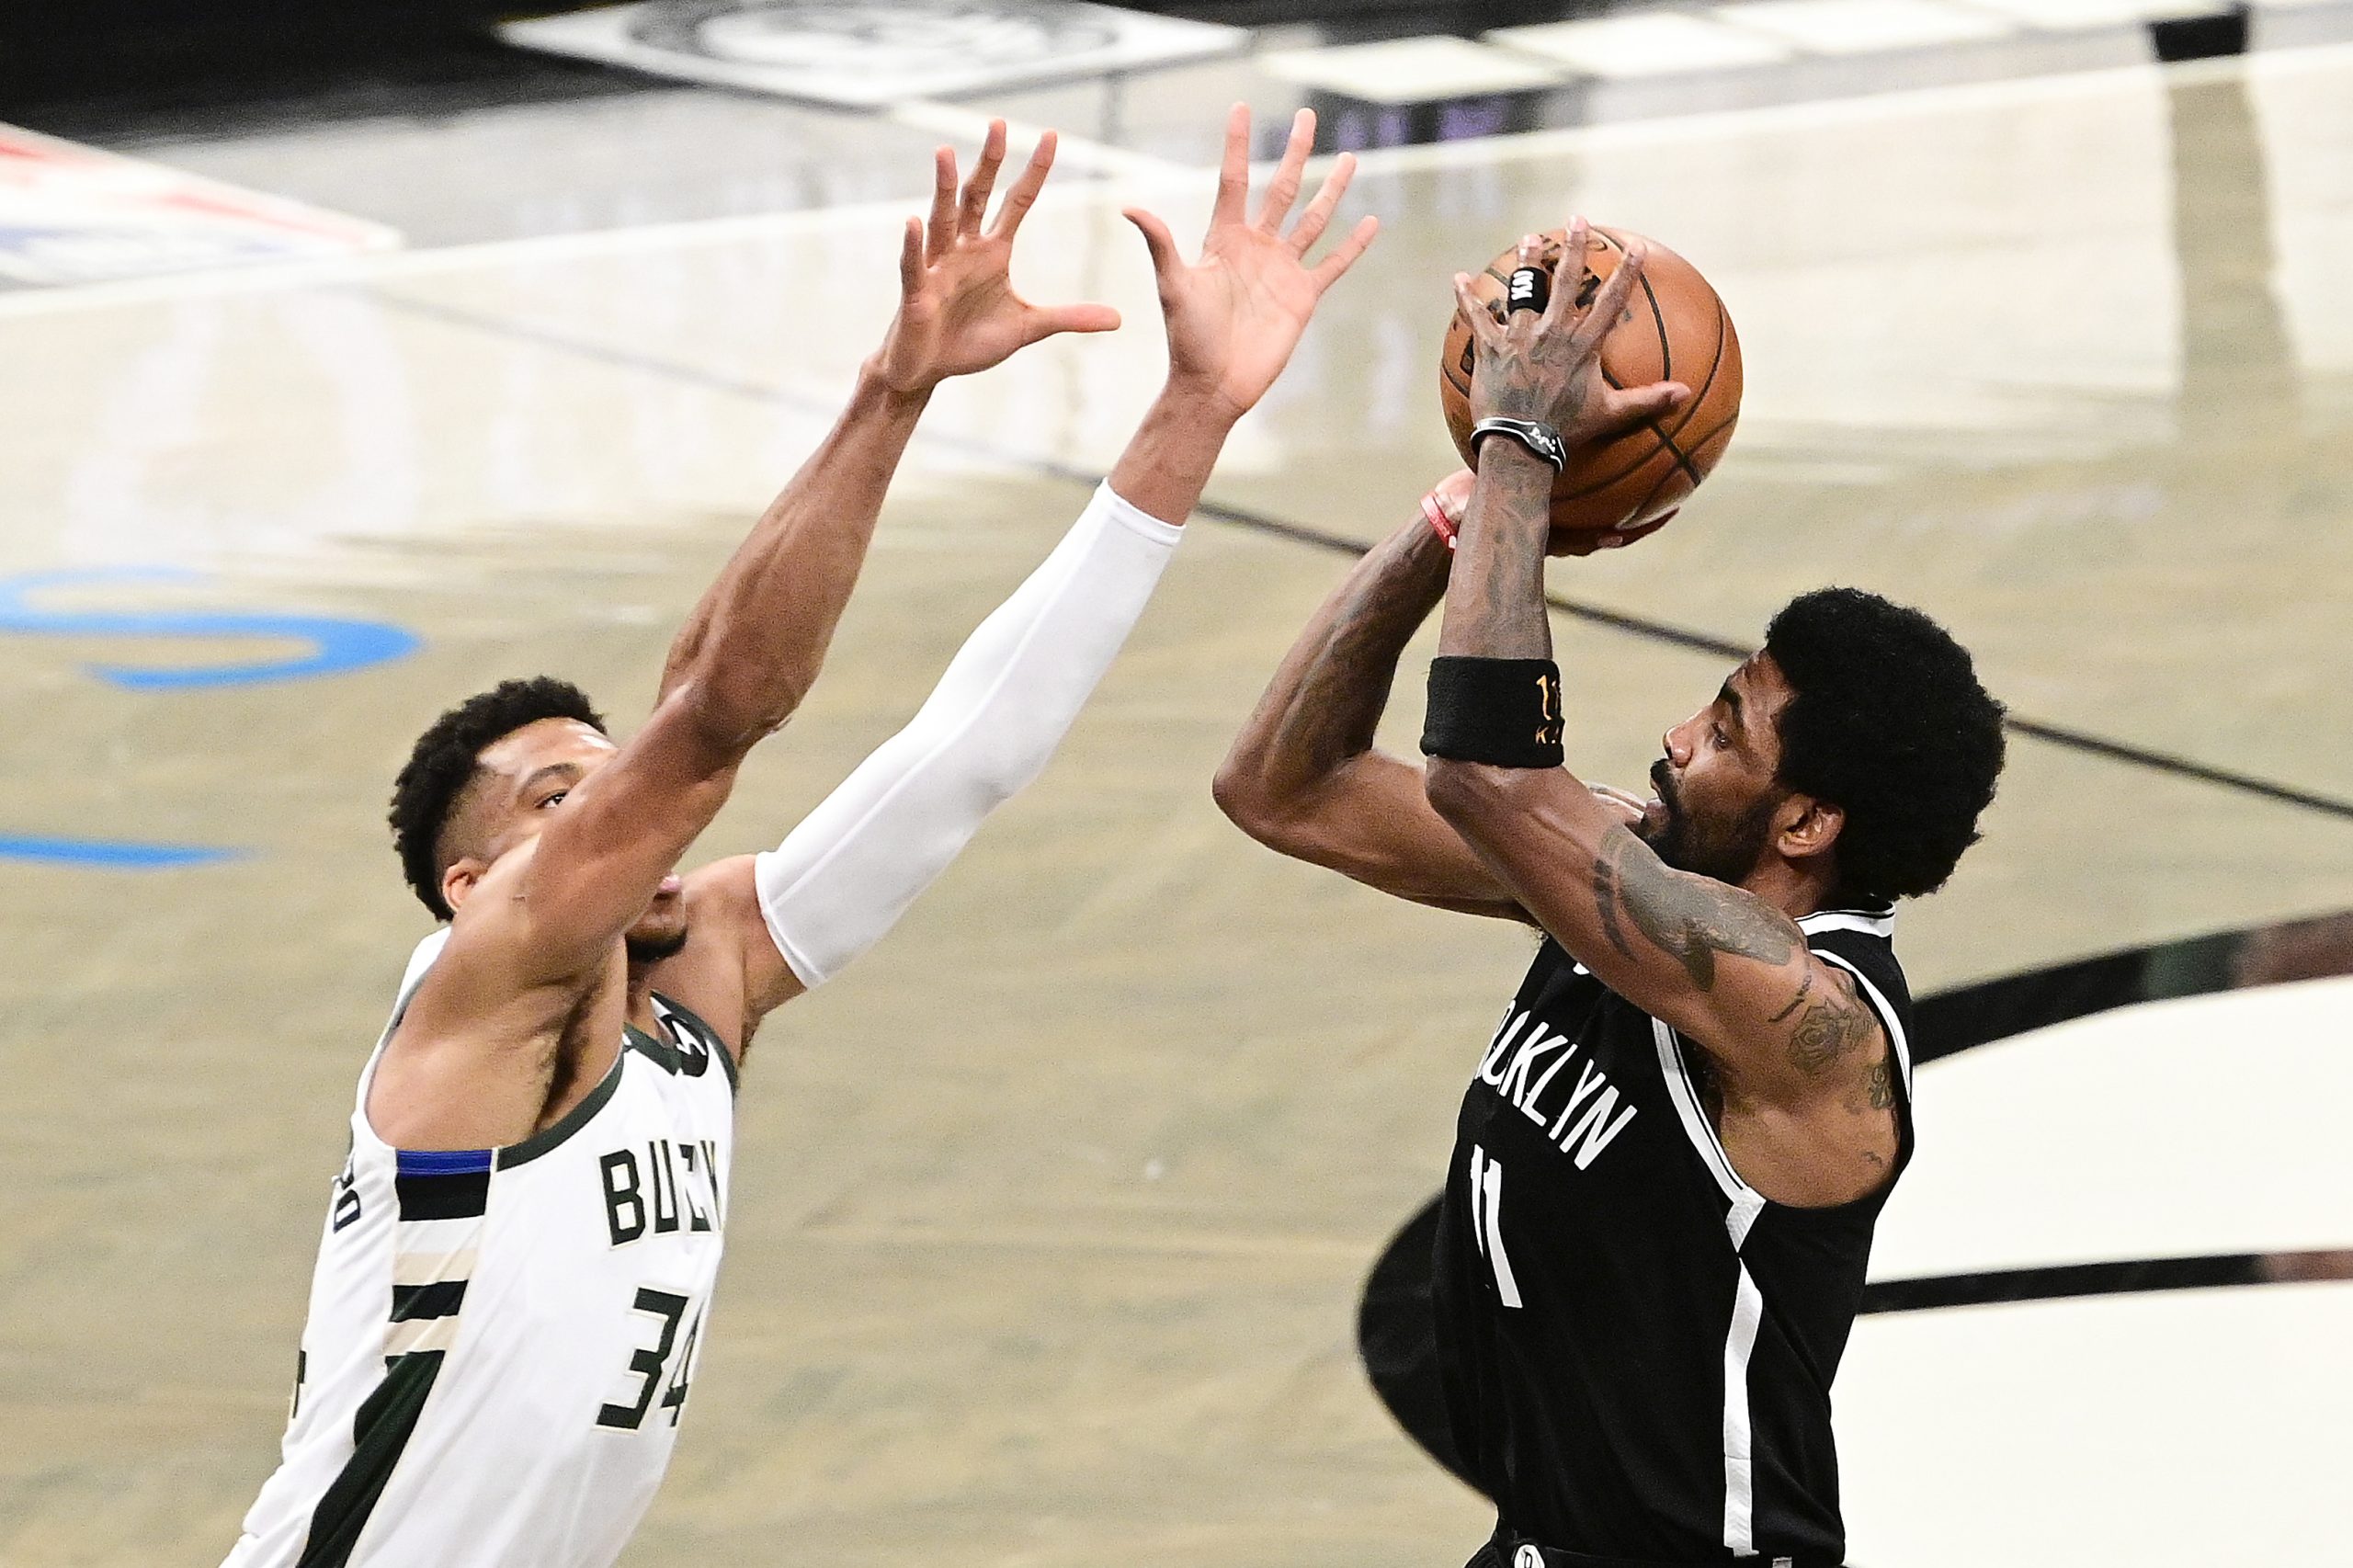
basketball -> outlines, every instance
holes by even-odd
[[[1583,531],[1631,528],[1654,520],[1679,506],[1719,461],[1736,426],[1743,385],[1741,353],[1732,319],[1713,289],[1691,263],[1654,241],[1647,241],[1648,256],[1627,312],[1604,339],[1600,364],[1611,385],[1625,387],[1674,379],[1691,388],[1691,399],[1663,417],[1577,450],[1555,483],[1552,517],[1555,529]],[[1443,341],[1439,393],[1445,419],[1466,464],[1477,465],[1471,443],[1470,393],[1474,360],[1471,329],[1457,310]],[[1594,225],[1578,298],[1586,301],[1615,270],[1635,233]],[[1472,281],[1472,293],[1501,317],[1503,294],[1518,258],[1516,247],[1500,252]],[[1555,263],[1566,243],[1565,230],[1545,234],[1547,264]]]

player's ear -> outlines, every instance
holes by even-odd
[[[1844,825],[1844,809],[1803,793],[1791,792],[1776,812],[1776,846],[1783,858],[1796,862],[1827,853],[1834,846]]]
[[[444,903],[453,913],[460,907],[487,869],[487,864],[476,857],[461,857],[444,870],[440,883],[440,891]]]

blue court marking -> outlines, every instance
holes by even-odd
[[[84,839],[38,835],[0,835],[0,859],[126,869],[160,869],[210,864],[242,858],[243,851],[229,848],[103,839]]]
[[[494,1150],[483,1149],[454,1151],[396,1151],[396,1175],[401,1176],[440,1176],[485,1172],[492,1168]]]
[[[390,623],[338,617],[201,611],[118,613],[85,610],[52,611],[33,608],[29,597],[46,591],[90,585],[199,581],[202,574],[169,568],[54,569],[0,577],[0,631],[89,636],[199,638],[265,638],[307,642],[313,652],[295,658],[187,666],[95,663],[84,665],[88,674],[119,687],[134,689],[179,689],[248,685],[345,673],[402,657],[422,646],[417,635]]]

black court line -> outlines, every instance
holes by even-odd
[[[2026,1302],[2094,1296],[2244,1286],[2324,1282],[2353,1278],[2353,1250],[2313,1250],[2266,1254],[2239,1254],[2105,1261],[1875,1281],[1865,1287],[1860,1312],[1866,1315],[1965,1306]]]
[[[2353,821],[2353,802],[2012,712],[2006,725],[2013,733],[2052,744]],[[1734,660],[1746,659],[1756,646],[1556,594],[1546,594],[1549,607],[1570,617],[1650,641]],[[1199,516],[1358,557],[1368,548],[1358,540],[1204,499],[1199,509]]]
[[[839,403],[633,350],[584,340],[508,319],[398,293],[373,284],[357,290],[386,307],[611,366],[632,369],[746,400],[832,415]],[[2017,734],[2078,752],[2353,822],[2353,801],[2012,712],[2006,725]],[[1737,661],[1753,654],[1756,646],[1567,597],[1547,593],[1548,606],[1571,618],[1648,641]],[[1195,510],[1198,517],[1358,558],[1370,547],[1361,540],[1204,497]],[[918,440],[1091,488],[1101,482],[1102,474],[967,437],[919,430]]]

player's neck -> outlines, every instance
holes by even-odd
[[[1798,921],[1828,906],[1836,892],[1827,878],[1768,852],[1741,885],[1744,889]]]
[[[626,1017],[628,1023],[659,1039],[658,1021],[652,1007],[653,980],[655,964],[631,962],[628,969],[626,1001]]]

